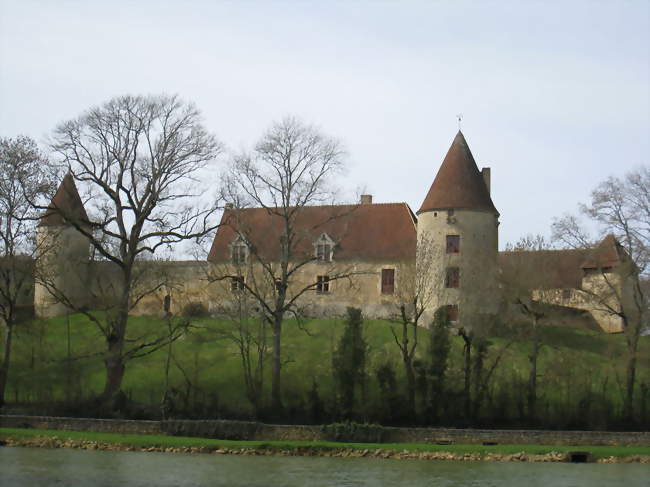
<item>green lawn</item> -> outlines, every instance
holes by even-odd
[[[9,402],[46,401],[90,397],[101,392],[105,380],[101,353],[104,349],[103,339],[96,327],[83,314],[69,317],[40,320],[17,328],[7,398]],[[565,410],[577,407],[584,398],[593,398],[593,408],[606,401],[615,406],[620,404],[623,394],[625,341],[623,335],[609,335],[575,329],[550,327],[544,329],[544,343],[539,362],[539,398],[549,408],[546,413],[561,416]],[[239,412],[242,417],[252,410],[244,392],[241,364],[236,345],[221,334],[229,326],[226,321],[215,319],[199,319],[192,323],[192,331],[172,345],[174,357],[170,369],[170,383],[179,396],[196,403],[205,403],[207,408]],[[283,385],[286,405],[303,409],[313,383],[317,381],[321,397],[332,400],[332,354],[344,327],[341,319],[313,319],[303,321],[300,326],[293,320],[288,320],[283,327]],[[167,348],[128,363],[123,388],[134,401],[158,408],[164,389]],[[379,391],[374,373],[378,366],[386,362],[393,363],[399,385],[404,382],[400,356],[390,331],[391,324],[387,321],[369,320],[365,324],[365,335],[368,345],[367,375],[368,383],[366,403],[371,411],[379,402]],[[522,341],[511,344],[493,377],[491,392],[495,402],[501,397],[509,400],[507,414],[516,414],[514,392],[522,390],[527,380],[529,344]],[[153,337],[166,327],[164,320],[150,317],[131,317],[129,323],[129,338]],[[448,382],[460,390],[463,381],[462,338],[453,336]],[[640,339],[637,381],[650,385],[650,336]],[[508,341],[502,338],[494,338],[485,367]],[[428,330],[420,329],[418,355],[423,358],[427,350]],[[270,361],[265,362],[266,386],[270,384]]]
[[[496,454],[513,454],[521,452],[540,455],[552,452],[589,451],[595,458],[640,456],[650,456],[650,447],[567,446],[527,445],[441,445],[414,443],[354,443],[291,441],[240,441],[155,435],[118,434],[55,430],[0,428],[0,440],[5,440],[9,438],[24,439],[40,437],[57,438],[61,440],[70,439],[76,441],[90,441],[107,444],[130,446],[139,448],[156,447],[186,448],[280,450],[290,450],[300,448],[311,448],[321,450],[350,449],[359,450],[390,450],[398,452],[446,452],[458,454],[473,453],[484,455],[491,453]]]

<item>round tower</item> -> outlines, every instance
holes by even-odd
[[[449,316],[456,326],[470,328],[481,323],[486,316],[496,313],[499,302],[497,276],[498,236],[499,214],[490,198],[490,168],[479,171],[463,134],[459,130],[418,212],[418,267],[430,277],[426,279],[431,313],[443,306],[448,307]]]
[[[72,176],[69,172],[64,178],[47,209],[41,218],[37,230],[37,254],[34,299],[35,312],[37,316],[48,317],[64,315],[73,309],[86,306],[89,300],[88,281],[88,271],[90,246],[89,241],[74,225],[83,225],[88,228],[88,218]]]

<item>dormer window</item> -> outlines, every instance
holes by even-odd
[[[248,246],[243,238],[240,236],[230,245],[231,249],[231,256],[233,264],[237,265],[241,265],[246,263],[248,258]]]
[[[333,240],[324,232],[317,240],[314,244],[315,250],[315,256],[317,261],[322,262],[328,262],[332,261],[333,252],[334,244]]]

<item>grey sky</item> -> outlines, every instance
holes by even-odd
[[[348,187],[365,186],[378,202],[406,201],[417,211],[457,130],[456,113],[464,114],[463,131],[478,163],[492,167],[493,200],[501,213],[501,246],[526,233],[548,233],[551,219],[575,208],[599,181],[649,162],[650,102],[650,1],[573,2],[343,2],[57,1],[0,0],[0,136],[27,134],[42,142],[56,124],[118,94],[173,92],[199,105],[208,127],[233,150],[251,145],[272,121],[293,113],[343,141],[349,153]]]

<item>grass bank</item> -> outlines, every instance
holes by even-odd
[[[443,445],[412,443],[357,443],[290,441],[241,441],[156,435],[117,434],[74,431],[0,428],[0,442],[12,446],[138,451],[259,455],[333,456],[338,457],[365,457],[401,459],[453,460],[500,461],[568,461],[568,453],[574,451],[588,451],[593,460],[603,462],[635,462],[650,463],[650,447],[575,446],[521,445]]]

